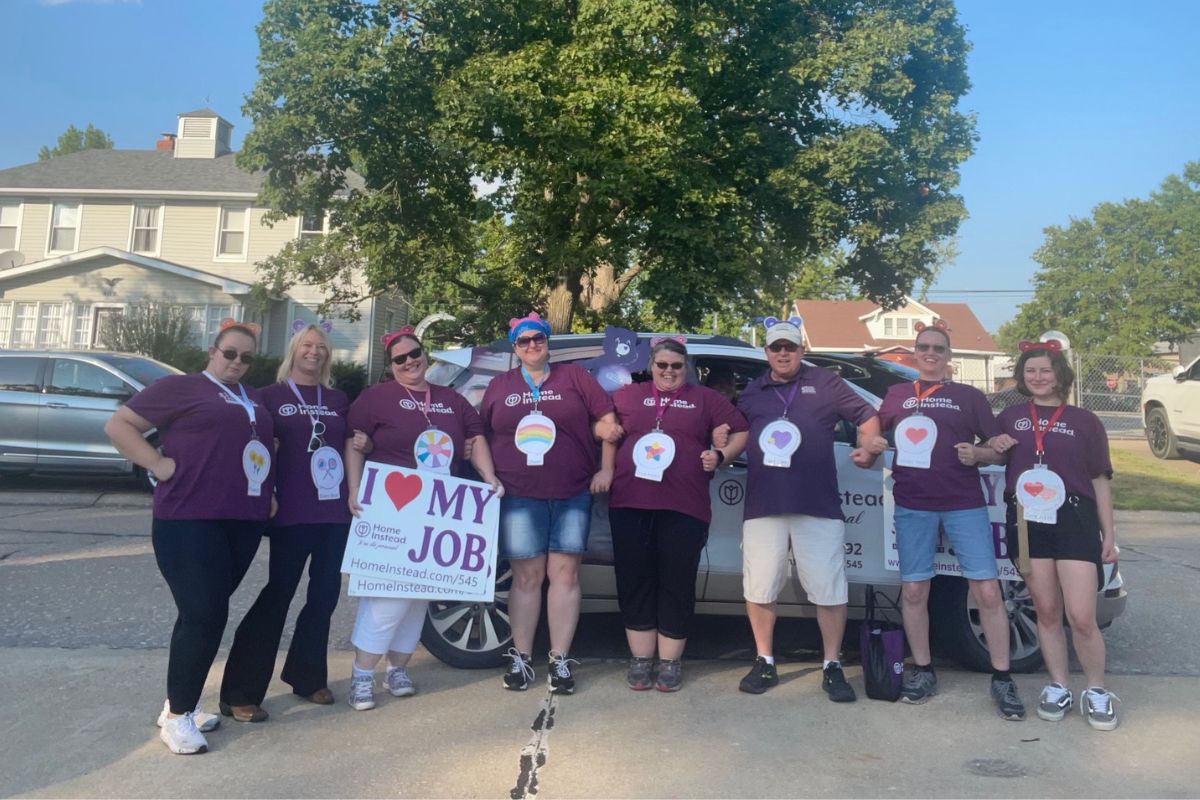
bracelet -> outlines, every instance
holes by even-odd
[[[722,450],[717,448],[713,448],[713,450],[716,454],[718,459],[717,466],[720,466],[725,460],[725,456]]]

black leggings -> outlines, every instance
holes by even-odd
[[[610,507],[609,512],[618,600],[625,629],[637,631],[656,631],[667,638],[686,639],[689,635],[695,607],[695,586],[700,557],[707,540],[708,522],[671,510],[648,510]]]
[[[239,626],[227,661],[221,688],[221,700],[231,705],[260,705],[265,697],[274,669],[279,644],[289,608],[307,563],[309,574],[306,602],[298,616],[281,677],[299,695],[307,697],[328,684],[327,653],[331,617],[338,603],[341,589],[340,568],[347,540],[348,523],[324,523],[287,526],[269,529],[270,549],[269,580]]]
[[[210,668],[216,656],[227,620],[229,599],[240,583],[253,560],[266,525],[265,521],[227,520],[165,520],[155,518],[152,527],[152,542],[158,566],[172,593],[178,612],[171,639],[167,679],[167,693],[172,714],[190,713],[197,706]]]

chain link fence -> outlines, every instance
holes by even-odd
[[[1144,434],[1141,401],[1142,391],[1148,378],[1171,372],[1179,364],[1168,359],[1072,353],[1072,364],[1076,377],[1074,403],[1098,414],[1111,438],[1141,438]]]

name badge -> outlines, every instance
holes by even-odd
[[[1017,478],[1015,494],[1017,501],[1023,507],[1025,520],[1045,524],[1057,524],[1057,511],[1064,504],[1066,497],[1065,485],[1060,476],[1043,465],[1037,465],[1031,469],[1025,471]]]
[[[334,448],[327,446],[322,446],[312,453],[310,461],[310,470],[313,482],[316,488],[319,500],[336,500],[341,498],[341,484],[345,474],[344,465],[340,454]]]
[[[552,448],[556,439],[556,426],[553,420],[538,411],[526,415],[518,422],[514,434],[515,447],[526,456],[528,466],[538,466],[543,465],[544,454]]]
[[[454,442],[448,434],[436,428],[431,428],[422,432],[416,439],[414,446],[414,458],[419,469],[448,474],[454,457]]]
[[[652,431],[639,438],[633,447],[632,456],[635,468],[635,477],[658,482],[662,481],[663,474],[673,461],[676,453],[676,447],[672,437],[660,431]]]
[[[760,434],[758,443],[763,455],[762,461],[764,466],[785,468],[790,467],[792,456],[801,444],[801,432],[795,424],[786,419],[777,419],[766,425]]]
[[[895,465],[899,466],[922,469],[929,469],[931,464],[931,455],[938,435],[937,424],[930,418],[923,415],[914,415],[906,418],[897,425],[895,431],[896,456]]]
[[[251,439],[244,448],[242,456],[242,464],[244,473],[247,479],[247,496],[254,497],[261,496],[261,488],[269,473],[271,462],[271,454],[265,445],[257,439]]]

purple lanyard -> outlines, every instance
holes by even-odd
[[[323,406],[322,397],[322,388],[319,382],[316,386],[316,392],[317,396],[316,403],[316,407],[318,410],[318,415],[308,415],[314,427],[318,421],[319,410]],[[301,405],[308,405],[299,390],[297,385],[293,379],[289,378],[287,382],[289,386],[299,401]]]
[[[790,390],[785,400],[783,395],[776,386],[772,386],[773,390],[783,404],[783,411],[780,418],[785,419],[799,387],[799,381],[797,380],[792,383]]]

